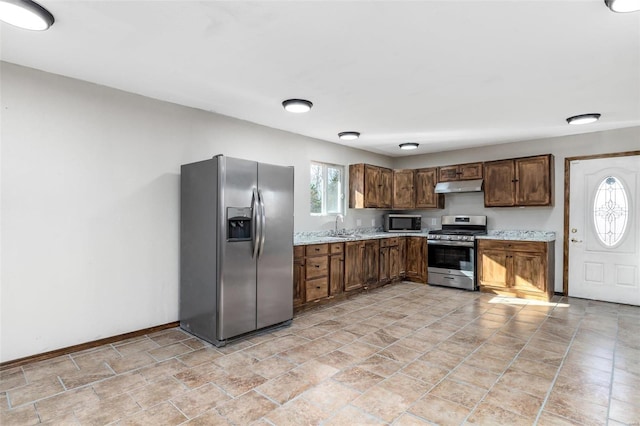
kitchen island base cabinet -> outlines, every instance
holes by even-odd
[[[502,295],[531,299],[548,301],[553,297],[554,291],[554,242],[497,240],[478,240],[478,281],[480,291]]]

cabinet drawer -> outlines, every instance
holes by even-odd
[[[393,238],[388,238],[386,239],[387,243],[387,246],[391,247],[393,246],[397,246],[399,243],[399,237],[391,237]]]
[[[329,250],[329,244],[315,244],[313,245],[307,245],[306,248],[306,256],[313,256],[325,254],[328,254]]]
[[[320,278],[306,281],[306,300],[310,301],[326,297],[328,297],[328,281],[327,277],[322,277],[324,278]]]
[[[536,241],[526,241],[504,240],[478,240],[478,249],[494,249],[510,251],[535,252],[545,252],[545,243]]]
[[[318,256],[316,257],[308,257],[306,260],[306,278],[309,279],[325,276],[328,274],[328,257],[324,256]]]
[[[294,258],[299,258],[304,257],[305,253],[305,247],[303,246],[294,246]]]
[[[344,252],[344,244],[342,243],[334,243],[330,244],[330,253],[333,254],[340,254]]]

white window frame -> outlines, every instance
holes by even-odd
[[[321,212],[319,213],[310,212],[310,216],[337,216],[338,214],[345,215],[345,182],[346,178],[345,173],[345,166],[337,164],[328,163],[317,161],[310,161],[310,172],[311,170],[311,166],[320,166],[322,169],[322,179],[323,183],[321,205]],[[339,197],[339,201],[340,212],[327,212],[327,195],[326,184],[328,181],[328,168],[335,168],[340,170],[341,178],[339,189],[340,192]]]

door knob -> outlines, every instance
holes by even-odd
[[[571,242],[576,243],[582,242],[582,240],[578,240],[574,238],[573,239],[572,237]]]

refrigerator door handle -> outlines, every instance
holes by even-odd
[[[259,257],[262,255],[264,248],[266,229],[266,215],[264,202],[264,198],[260,189],[258,189],[258,197],[260,208],[260,238],[258,256]]]
[[[260,214],[259,213],[260,206],[259,205],[259,196],[257,190],[253,188],[252,211],[252,234],[251,238],[252,244],[252,258],[256,258],[258,256],[258,252],[260,243],[261,233],[261,222],[259,218]]]

